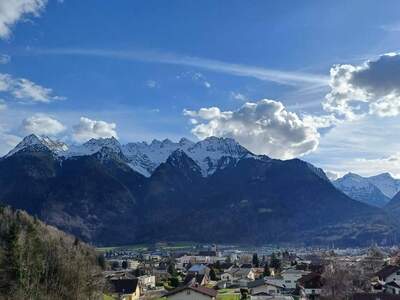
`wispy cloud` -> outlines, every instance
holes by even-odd
[[[400,31],[400,22],[398,22],[396,23],[389,24],[383,25],[382,24],[381,29],[383,29],[385,31],[392,32],[396,32]]]
[[[260,80],[274,82],[287,85],[302,85],[307,84],[320,85],[324,86],[329,84],[329,76],[299,72],[285,71],[266,68],[225,62],[211,59],[166,53],[162,53],[154,51],[120,51],[114,50],[92,49],[70,48],[58,48],[54,49],[35,49],[31,51],[38,55],[72,55],[98,57],[146,62],[153,63],[160,63],[193,67],[231,75],[256,78]]]

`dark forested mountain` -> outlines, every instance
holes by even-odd
[[[179,240],[227,242],[269,243],[287,242],[315,244],[331,243],[351,245],[390,242],[398,226],[384,211],[351,199],[333,186],[322,170],[298,159],[283,161],[253,154],[231,139],[211,138],[195,143],[182,139],[178,144],[167,140],[121,145],[114,138],[91,140],[81,146],[69,146],[40,137],[29,136],[0,161],[0,200],[17,208],[21,208],[62,229],[98,244],[145,242],[164,240]]]
[[[398,217],[400,213],[400,192],[399,192],[392,198],[385,208],[386,208],[386,210],[396,217],[398,218]]]

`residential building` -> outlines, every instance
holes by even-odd
[[[399,286],[400,281],[398,284],[396,281],[391,281],[393,282],[386,283],[385,288],[385,293],[396,295],[400,295],[400,284]]]
[[[288,270],[284,270],[281,272],[281,276],[283,280],[283,283],[287,289],[295,289],[297,285],[297,281],[303,276],[308,274],[311,272],[301,270],[291,269],[286,269]]]
[[[283,290],[284,290],[284,286],[274,284],[265,282],[264,279],[260,279],[253,281],[249,282],[247,286],[249,290],[251,295],[253,295],[263,293],[270,295],[277,295],[282,294]]]
[[[166,298],[172,300],[215,300],[217,295],[217,292],[213,289],[208,288],[201,286],[197,286],[193,285],[195,286],[183,286],[173,290],[165,295]]]
[[[300,292],[301,298],[302,299],[312,300],[319,299],[324,282],[323,278],[322,277],[319,273],[311,273],[301,277],[298,281],[298,287],[300,288]]]
[[[135,300],[139,299],[140,296],[139,281],[137,278],[132,279],[130,278],[124,278],[122,279],[113,279],[109,280],[112,295],[118,299],[123,300]]]
[[[154,275],[144,275],[138,277],[139,283],[139,285],[142,291],[143,290],[154,289],[156,285],[156,280]]]
[[[387,283],[395,281],[396,282],[400,283],[400,266],[388,265],[389,266],[385,266],[383,269],[376,273],[376,276],[380,282]]]
[[[352,298],[352,300],[400,300],[400,295],[382,294],[374,294],[361,293],[357,294],[354,294]]]

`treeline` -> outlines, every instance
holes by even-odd
[[[94,249],[72,237],[52,227],[48,226],[24,212],[6,207],[0,207],[0,299],[9,300],[19,299],[46,300],[54,299],[77,300],[100,299],[103,286],[103,281],[99,259]]]

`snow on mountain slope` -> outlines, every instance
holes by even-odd
[[[243,158],[250,157],[255,157],[255,155],[250,152],[245,148],[239,144],[234,140],[229,138],[225,138],[209,137],[195,144],[187,149],[188,150],[183,149],[200,167],[204,176],[213,174],[218,168],[224,168],[226,164],[219,164],[219,161],[224,157],[228,157],[231,159],[229,163],[233,162],[235,163]]]
[[[381,192],[385,195],[390,198],[393,198],[400,190],[400,180],[392,177],[391,174],[387,173],[383,173],[375,176],[368,177],[368,180],[381,190]]]
[[[123,152],[130,162],[129,165],[135,170],[141,173],[146,177],[150,176],[155,169],[162,163],[166,161],[169,156],[175,151],[179,149],[186,151],[194,143],[186,139],[182,139],[177,143],[172,142],[168,139],[161,141],[155,139],[149,144],[145,142],[141,142],[129,143],[123,146],[122,149]]]
[[[88,155],[92,155],[99,152],[107,147],[107,151],[115,151],[131,168],[147,177],[149,177],[160,164],[166,161],[171,154],[177,150],[185,152],[200,168],[203,176],[208,176],[215,172],[218,168],[222,169],[228,165],[237,163],[241,159],[246,157],[261,158],[253,154],[234,140],[229,138],[224,138],[210,137],[196,143],[184,138],[177,142],[173,142],[168,139],[162,141],[154,140],[149,144],[145,142],[138,142],[121,145],[118,140],[113,137],[107,138],[92,139],[81,145],[71,145],[69,148],[66,144],[56,141],[54,141],[47,137],[40,137],[33,135],[29,135],[7,155],[11,155],[25,148],[30,145],[38,145],[41,147],[45,147],[53,152],[57,156],[65,158]]]
[[[350,197],[354,199],[374,206],[383,207],[389,202],[390,198],[383,194],[379,188],[372,183],[369,179],[353,173],[349,173],[342,177],[334,181],[333,180],[333,184],[340,190],[346,194]]]
[[[81,145],[74,145],[70,146],[68,150],[60,154],[60,156],[69,157],[76,156],[91,155],[100,151],[104,147],[108,148],[118,153],[122,152],[121,151],[121,145],[118,140],[113,137],[109,138],[103,138],[93,139],[93,138],[86,142]]]
[[[36,148],[37,150],[41,150],[46,149],[51,151],[57,155],[64,152],[68,151],[68,147],[66,144],[59,141],[55,141],[46,136],[40,137],[33,134],[26,136],[19,144],[6,155],[6,157],[8,157],[16,153],[29,147],[31,149]]]
[[[223,157],[230,157],[236,161],[242,158],[255,156],[232,139],[226,138],[221,138],[211,137],[196,143],[184,138],[182,138],[177,144],[167,139],[162,141],[154,140],[149,144],[145,142],[135,143],[129,143],[123,146],[123,153],[130,161],[130,165],[136,170],[146,176],[150,176],[157,166],[166,161],[169,156],[176,150],[182,150],[200,166],[203,176],[211,175],[218,167],[223,168],[219,162]]]

